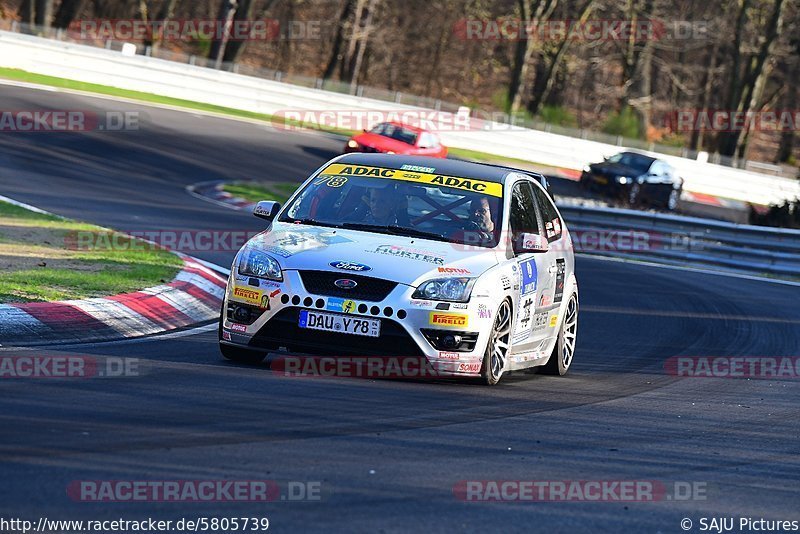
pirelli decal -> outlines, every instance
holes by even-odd
[[[326,175],[351,176],[362,176],[391,179],[418,183],[440,185],[438,186],[470,191],[494,197],[502,197],[502,184],[475,179],[409,171],[405,170],[355,165],[339,164],[331,164],[323,170],[321,174]]]

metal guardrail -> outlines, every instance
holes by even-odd
[[[697,264],[710,265],[730,270],[794,277],[800,277],[800,231],[729,223],[704,219],[622,209],[569,206],[559,206],[559,210],[568,223],[576,252],[643,260],[672,264]]]

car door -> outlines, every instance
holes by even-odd
[[[559,322],[558,313],[565,297],[564,292],[567,275],[572,266],[567,264],[567,247],[563,222],[550,197],[538,184],[532,184],[534,195],[544,231],[544,235],[548,242],[548,251],[541,256],[547,276],[543,277],[543,284],[537,295],[536,308],[536,325],[544,333],[534,337],[538,339],[551,337],[556,335]]]
[[[550,266],[555,264],[550,251],[533,253],[528,252],[514,253],[512,268],[516,270],[517,276],[518,301],[512,333],[513,352],[517,353],[535,350],[548,335],[547,311],[540,310],[540,297],[545,289],[549,293],[547,309],[551,308],[552,292],[555,285],[555,273]],[[510,223],[511,237],[514,243],[520,243],[522,233],[531,233],[544,236],[544,228],[534,192],[534,185],[528,180],[520,180],[511,188],[510,211]]]
[[[421,132],[418,138],[417,144],[417,148],[415,152],[419,155],[430,156],[436,156],[440,149],[438,145],[438,142],[433,135],[427,132]]]

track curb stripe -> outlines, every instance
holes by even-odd
[[[136,292],[99,298],[57,302],[41,302],[0,305],[0,346],[26,346],[62,343],[112,341],[162,333],[174,329],[195,326],[217,318],[227,282],[223,276],[183,254],[179,254],[184,264],[182,269],[171,283],[144,289]]]

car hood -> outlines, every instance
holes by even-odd
[[[414,148],[412,145],[387,137],[370,133],[365,133],[355,136],[353,139],[361,145],[376,148],[385,151],[392,151],[399,154],[404,153]]]
[[[495,250],[444,242],[369,232],[274,222],[270,229],[252,238],[246,246],[252,246],[269,254],[278,260],[284,270],[321,270],[366,275],[415,286],[431,276],[463,276],[476,277],[499,262]],[[341,263],[343,267],[335,267],[331,265]],[[346,268],[345,263],[356,264]],[[364,269],[358,270],[359,264]]]

